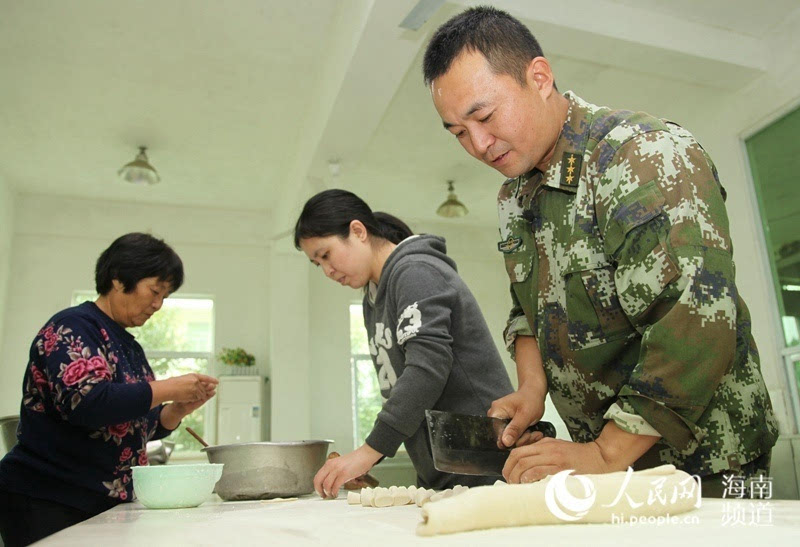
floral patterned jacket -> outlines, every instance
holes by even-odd
[[[141,347],[130,333],[116,323],[92,302],[58,312],[38,333],[32,344],[24,378],[18,443],[0,463],[0,486],[10,491],[59,502],[92,513],[98,513],[118,503],[133,500],[131,466],[147,464],[146,441],[165,437],[171,432],[159,424],[161,406],[151,409],[152,392],[148,382],[155,379]]]

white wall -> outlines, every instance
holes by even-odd
[[[269,289],[271,318],[270,327],[272,373],[271,377],[272,397],[271,440],[278,441],[302,440],[311,438],[313,399],[310,393],[310,351],[315,342],[309,331],[309,311],[308,260],[304,255],[295,250],[286,238],[276,243],[272,250],[271,257],[272,277]]]
[[[107,201],[89,201],[21,194],[17,197],[5,317],[5,328],[2,334],[4,359],[0,362],[0,415],[18,413],[21,395],[21,383],[30,344],[36,332],[52,314],[68,306],[74,289],[94,289],[93,275],[95,262],[100,253],[118,236],[131,231],[146,231],[165,239],[183,259],[185,270],[185,282],[180,293],[210,295],[215,298],[216,348],[241,346],[255,355],[258,365],[264,374],[269,374],[269,258],[265,216],[247,212],[144,205]]]
[[[8,279],[10,271],[10,258],[13,235],[14,208],[15,202],[15,195],[13,191],[0,176],[0,355],[3,354],[2,336],[4,324],[6,304]],[[3,415],[2,409],[0,415]]]

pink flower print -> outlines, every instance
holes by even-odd
[[[31,370],[34,384],[39,389],[45,389],[48,385],[48,381],[44,374],[36,366],[31,366]]]
[[[124,423],[113,425],[108,427],[108,432],[113,436],[121,438],[125,436],[128,432],[130,428],[130,422],[124,422]]]
[[[109,337],[107,332],[106,330],[101,328],[100,331],[101,334],[104,341],[109,341]]]
[[[138,464],[141,466],[147,466],[149,462],[148,463],[148,458],[146,453],[147,452],[143,451],[139,454],[138,460]]]
[[[52,353],[55,348],[57,344],[57,339],[49,338],[47,339],[46,339],[44,343],[44,347],[45,355],[48,356]]]
[[[58,334],[54,332],[52,325],[43,330],[43,335],[45,339],[44,344],[44,348],[46,356],[50,355],[57,345],[59,338]]]
[[[128,496],[126,491],[123,491],[119,493],[119,499],[123,501],[127,500],[127,498]]]
[[[122,452],[119,458],[120,463],[121,462],[125,462],[131,459],[133,455],[133,451],[130,447],[126,447]]]
[[[63,372],[62,380],[66,386],[70,386],[74,385],[85,379],[88,375],[90,371],[87,359],[79,358],[66,367],[66,368]]]
[[[88,369],[94,376],[104,380],[110,380],[112,376],[111,371],[106,361],[103,357],[98,355],[99,356],[94,356],[88,359]]]

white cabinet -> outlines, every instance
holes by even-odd
[[[220,376],[217,398],[217,444],[228,444],[269,440],[268,426],[270,422],[266,380],[263,376]]]

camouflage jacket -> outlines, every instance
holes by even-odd
[[[667,462],[694,474],[706,475],[737,468],[770,450],[777,438],[777,426],[760,368],[756,346],[751,334],[749,312],[734,283],[734,267],[723,190],[713,163],[691,134],[678,125],[643,114],[594,106],[568,92],[569,112],[547,172],[536,170],[504,183],[499,193],[500,243],[510,281],[513,306],[504,337],[512,351],[516,335],[535,335],[541,350],[549,392],[574,441],[587,443],[597,438],[607,419],[631,433],[658,435],[662,439],[635,464],[639,469]]]

